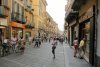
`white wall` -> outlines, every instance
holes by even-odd
[[[98,0],[98,8],[99,6],[98,10],[99,10],[98,14],[97,27],[98,31],[97,29],[97,35],[98,33],[97,38],[97,55],[100,56],[100,0]]]

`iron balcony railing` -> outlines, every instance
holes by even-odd
[[[26,4],[25,10],[28,11],[32,13],[33,10],[34,12],[33,6],[32,8],[32,4]]]
[[[21,14],[18,12],[12,12],[11,16],[11,20],[14,21],[15,21],[22,24],[26,24],[26,20],[25,16]]]

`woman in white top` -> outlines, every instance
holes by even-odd
[[[17,38],[14,36],[12,37],[11,38],[11,43],[12,49],[15,53],[16,48],[17,47],[15,47],[17,42]]]

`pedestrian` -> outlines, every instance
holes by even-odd
[[[85,38],[84,38],[80,41],[79,48],[79,58],[82,59],[83,59],[85,52],[85,47],[86,49],[85,45],[86,47],[85,42]]]
[[[66,44],[68,42],[68,38],[66,36]]]
[[[15,52],[15,48],[16,50],[15,46],[17,42],[17,39],[15,35],[12,37],[11,38],[11,45],[13,52]]]
[[[32,43],[32,37],[30,35],[29,40],[29,45],[33,44]]]
[[[2,49],[3,47],[2,52],[2,56],[6,56],[5,55],[7,51],[6,52],[8,41],[9,38],[7,36],[4,40],[4,41],[2,45]]]
[[[39,43],[38,44],[40,48],[41,42],[41,37],[39,37]]]
[[[76,55],[78,51],[78,38],[76,37],[73,42],[74,50],[74,57],[78,57]]]
[[[33,44],[35,40],[33,36],[32,42]]]
[[[37,36],[35,39],[35,43],[34,47],[39,47],[39,38]]]
[[[20,48],[22,55],[24,53],[25,47],[25,41],[23,37],[21,37],[21,48]]]
[[[55,38],[54,37],[54,41],[52,43],[52,50],[53,58],[55,58],[55,51],[57,44],[57,42]]]

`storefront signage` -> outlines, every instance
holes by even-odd
[[[7,19],[1,18],[0,19],[0,25],[7,26]]]
[[[11,22],[10,26],[11,25],[13,27],[25,28],[25,24],[21,24],[16,22]]]

